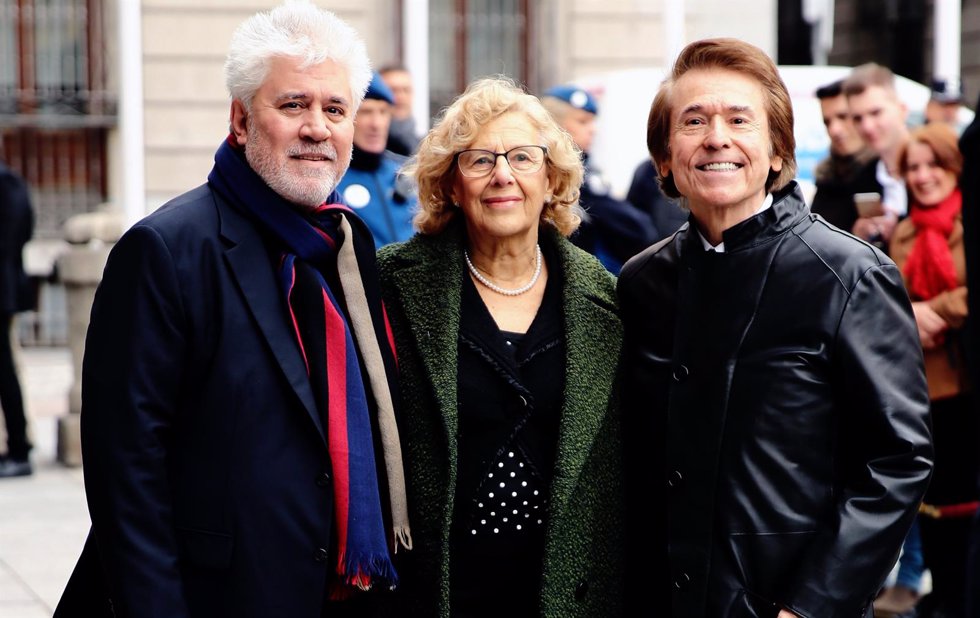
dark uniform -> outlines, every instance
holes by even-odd
[[[627,260],[652,244],[659,236],[650,217],[627,201],[619,200],[610,195],[610,185],[590,163],[588,155],[584,155],[585,175],[580,196],[580,204],[585,212],[581,226],[571,238],[573,243],[596,256],[610,272],[617,274]]]
[[[662,193],[659,184],[658,175],[652,161],[646,160],[636,168],[626,199],[632,204],[650,217],[657,232],[654,242],[658,241],[676,232],[689,218],[689,211],[681,205],[679,200],[669,198]]]

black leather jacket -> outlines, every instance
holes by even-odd
[[[931,474],[932,458],[927,393],[917,332],[899,271],[884,254],[809,213],[794,182],[775,196],[773,207],[724,232],[725,253],[707,253],[690,225],[627,262],[619,281],[629,372],[624,421],[634,509],[630,542],[654,574],[670,597],[673,617],[775,616],[781,606],[807,617],[870,616],[870,601],[893,564]],[[665,506],[660,520],[635,516],[652,491]]]

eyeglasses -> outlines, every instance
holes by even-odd
[[[533,173],[539,170],[543,165],[547,151],[547,147],[535,145],[517,146],[503,153],[498,153],[481,149],[468,149],[456,153],[455,159],[461,174],[466,177],[477,178],[489,175],[496,165],[497,157],[504,157],[512,171],[523,174]]]

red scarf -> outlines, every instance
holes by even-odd
[[[938,204],[932,207],[925,207],[913,203],[910,216],[917,233],[903,270],[911,297],[920,300],[928,300],[944,291],[953,289],[958,286],[957,274],[948,242],[956,217],[961,213],[962,199],[960,189],[956,188],[953,192]]]

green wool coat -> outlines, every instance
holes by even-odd
[[[562,293],[566,339],[566,379],[553,481],[540,598],[541,615],[558,618],[618,616],[623,613],[623,515],[620,417],[614,389],[623,341],[613,277],[591,256],[571,244],[549,227],[541,231],[542,242],[555,243],[564,280]],[[465,270],[462,225],[455,223],[437,236],[417,235],[406,243],[386,246],[378,252],[382,289],[396,343],[403,405],[398,419],[405,463],[414,550],[395,556],[402,581],[398,591],[389,597],[385,615],[449,616],[450,528],[456,479],[457,441],[457,354],[462,282]]]

